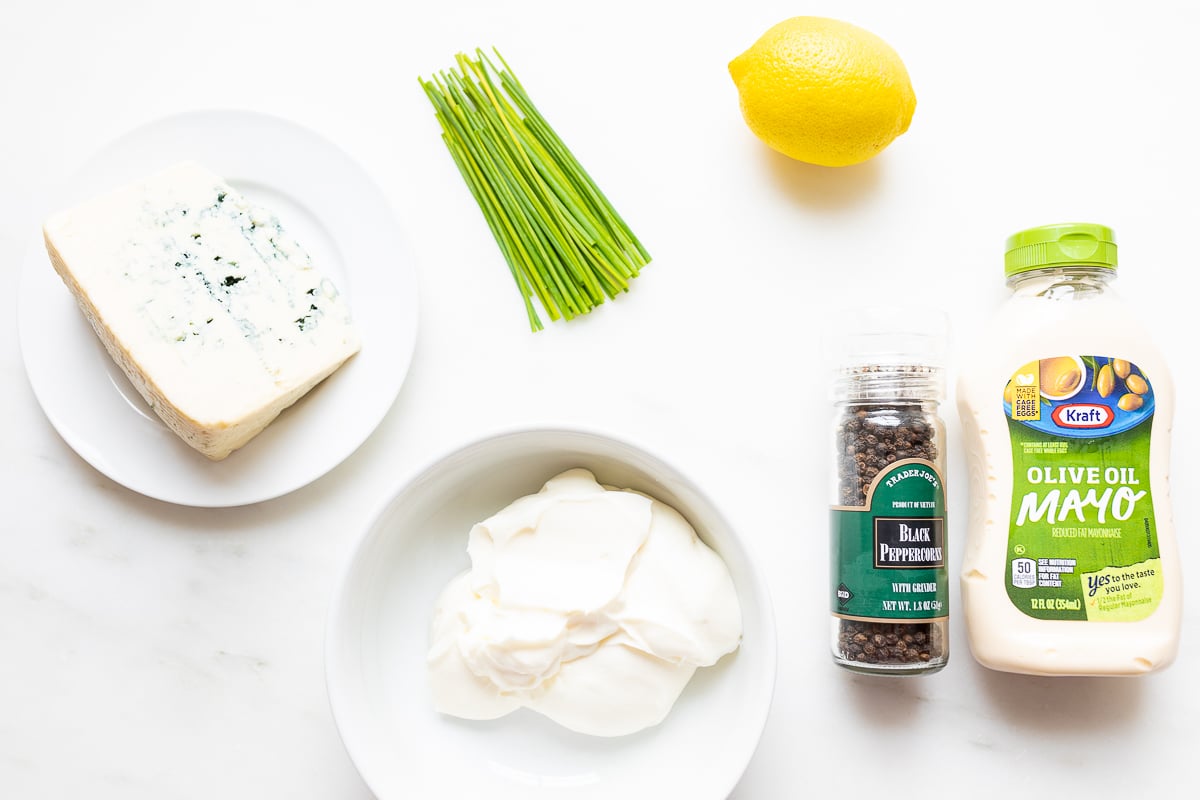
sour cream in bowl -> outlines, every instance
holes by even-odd
[[[327,682],[338,731],[359,771],[378,797],[593,798],[643,796],[727,797],[756,749],[772,699],[776,660],[773,614],[765,582],[743,542],[707,495],[664,460],[620,439],[585,430],[533,429],[495,435],[453,451],[401,486],[373,518],[350,560],[331,610],[326,649]],[[604,525],[576,527],[568,521],[580,510]],[[665,580],[677,585],[671,592],[656,591]],[[605,530],[613,531],[611,541],[593,542]]]

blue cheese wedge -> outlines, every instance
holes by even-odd
[[[43,228],[49,259],[74,296],[105,348],[149,405],[172,431],[209,459],[220,460],[245,444],[361,348],[345,299],[271,212],[254,206],[223,179],[197,164],[183,163],[49,217]]]

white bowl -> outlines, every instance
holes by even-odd
[[[1072,359],[1080,377],[1077,383],[1066,393],[1057,395],[1046,391],[1043,388],[1040,393],[1042,397],[1052,401],[1063,401],[1072,398],[1082,390],[1087,383],[1086,379],[1087,375],[1087,368],[1082,359],[1078,355],[1065,357]],[[1041,369],[1041,362],[1039,362],[1039,373]]]
[[[414,797],[560,798],[650,797],[725,798],[732,791],[754,752],[768,716],[776,669],[776,642],[772,608],[765,582],[745,546],[710,499],[679,471],[640,448],[604,435],[580,430],[534,429],[501,434],[472,443],[442,458],[400,488],[373,519],[346,568],[331,610],[326,645],[326,670],[332,710],[344,744],[365,781],[381,800]],[[547,479],[572,466],[591,469],[602,483],[643,491],[679,510],[729,566],[742,608],[744,631],[741,647],[712,667],[699,670],[663,723],[634,735],[608,739],[576,734],[527,709],[487,723],[442,716],[433,709],[426,678],[428,628],[436,597],[449,579],[470,566],[465,547],[470,527],[521,496],[538,491]]]

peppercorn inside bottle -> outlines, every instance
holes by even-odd
[[[858,672],[895,675],[930,673],[945,667],[948,657],[948,590],[944,476],[945,427],[936,413],[945,382],[940,367],[918,364],[861,364],[840,369],[835,383],[834,472],[831,523],[832,651],[835,663]]]

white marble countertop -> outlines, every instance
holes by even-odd
[[[1122,252],[1120,291],[1141,309],[1176,371],[1178,394],[1173,481],[1186,576],[1196,571],[1193,447],[1200,443],[1194,341],[1199,165],[1196,154],[1199,8],[1181,3],[891,3],[741,4],[476,2],[406,4],[210,0],[206,2],[6,2],[0,32],[0,271],[11,290],[52,188],[106,141],[161,115],[198,108],[251,108],[287,117],[334,140],[375,174],[409,233],[419,262],[422,323],[413,367],[394,407],[367,444],[324,478],[283,498],[249,507],[205,511],[149,501],[102,476],[64,444],[40,410],[25,377],[16,332],[16,291],[8,291],[0,347],[0,417],[5,418],[0,495],[0,796],[7,798],[350,798],[370,796],[341,746],[325,696],[321,640],[335,578],[371,511],[402,481],[444,451],[495,430],[535,422],[579,423],[627,436],[666,456],[709,491],[762,558],[778,614],[779,670],[772,716],[736,798],[831,797],[848,790],[885,796],[1178,797],[1195,753],[1200,694],[1194,687],[1200,607],[1188,591],[1180,660],[1165,672],[1137,680],[1024,678],[985,671],[970,658],[961,617],[952,621],[952,663],[941,675],[906,682],[856,677],[833,668],[827,652],[827,397],[816,345],[849,303],[934,304],[950,312],[958,364],[984,317],[1003,299],[1002,242],[1014,230],[1049,222],[1092,219],[1115,227]],[[545,112],[656,257],[629,295],[585,319],[531,335],[495,245],[447,155],[416,77],[449,66],[456,50],[499,45]],[[903,55],[919,98],[911,130],[868,165],[838,171],[809,167],[772,154],[745,129],[725,64],[773,23],[801,12],[839,17],[876,31]],[[950,454],[952,574],[958,574],[966,499],[956,410],[948,402],[943,413],[955,438]]]

